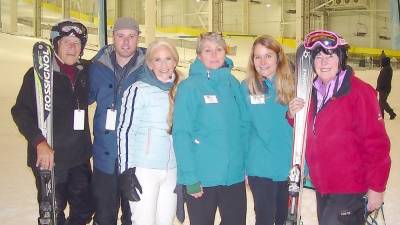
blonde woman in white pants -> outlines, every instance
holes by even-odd
[[[180,77],[175,68],[179,60],[176,48],[167,42],[162,40],[151,43],[147,50],[146,57],[146,69],[138,81],[126,89],[123,95],[118,127],[118,143],[120,166],[121,173],[128,169],[133,168],[142,192],[138,192],[140,201],[130,201],[130,206],[133,213],[132,218],[133,225],[172,225],[175,217],[177,201],[177,196],[174,192],[177,178],[176,161],[170,132],[172,125],[171,120],[176,86]]]

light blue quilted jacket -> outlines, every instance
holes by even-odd
[[[173,83],[163,83],[157,80],[152,72],[148,70],[144,78],[133,84],[125,90],[122,99],[121,111],[118,124],[117,133],[118,138],[117,141],[120,165],[120,171],[122,172],[128,168],[133,167],[140,167],[152,169],[170,169],[176,167],[176,163],[171,134],[167,133],[168,126],[167,123],[167,116],[169,109],[168,91]]]

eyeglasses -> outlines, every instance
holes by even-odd
[[[334,49],[338,47],[339,46],[345,45],[347,44],[345,40],[344,39],[333,32],[320,30],[319,31],[315,31],[310,33],[305,37],[304,42],[304,47],[309,50],[313,49],[314,48],[318,45],[319,45],[326,49]]]
[[[59,29],[60,33],[61,33],[69,35],[72,33],[73,33],[76,35],[86,35],[87,33],[87,28],[82,24],[78,22],[77,22],[66,21],[59,24]]]

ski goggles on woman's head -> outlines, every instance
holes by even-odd
[[[304,46],[305,48],[310,50],[314,48],[319,45],[326,49],[334,49],[338,47],[339,46],[345,45],[347,44],[345,40],[334,32],[319,30],[321,31],[314,31],[310,33],[305,37],[304,42]]]
[[[87,28],[82,24],[78,22],[77,22],[66,21],[59,24],[59,31],[62,37],[64,33],[64,35],[69,35],[72,33],[76,36],[80,36],[84,35],[84,37],[87,33]]]

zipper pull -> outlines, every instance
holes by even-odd
[[[209,81],[210,77],[210,71],[207,70],[207,78]]]

